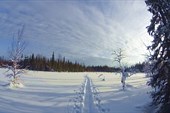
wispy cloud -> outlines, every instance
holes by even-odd
[[[80,0],[82,1],[74,0],[68,1],[13,1],[14,2],[6,1],[0,3],[0,40],[4,40],[8,44],[11,37],[12,37],[12,33],[16,32],[21,24],[25,24],[26,28],[24,32],[24,36],[25,40],[29,43],[26,52],[28,54],[33,53],[37,53],[42,54],[50,57],[53,50],[56,54],[60,54],[64,56],[69,59],[76,60],[92,65],[112,65],[112,51],[118,48],[123,48],[126,52],[128,60],[124,61],[131,64],[144,60],[143,54],[146,52],[145,47],[142,43],[149,41],[144,37],[148,37],[145,27],[148,25],[149,19],[149,15],[146,8],[144,1],[134,1],[130,2],[124,1],[114,1],[110,0],[104,1],[90,1]],[[7,47],[1,44],[0,50],[4,55]]]

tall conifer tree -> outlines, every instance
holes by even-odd
[[[148,32],[153,38],[152,45],[148,47],[148,49],[152,50],[150,60],[151,61],[153,65],[152,70],[151,79],[149,83],[149,85],[153,87],[154,89],[155,90],[151,93],[153,100],[153,102],[160,107],[159,111],[157,112],[162,113],[170,113],[170,0],[147,0],[145,1],[148,7],[148,11],[149,11],[152,13],[152,17],[150,25],[147,27],[148,31]]]

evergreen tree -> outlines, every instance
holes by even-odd
[[[155,90],[151,93],[153,100],[153,102],[157,105],[159,105],[160,109],[157,111],[160,113],[169,113],[170,111],[170,0],[147,0],[145,1],[148,7],[148,11],[149,11],[153,14],[150,25],[147,27],[148,31],[148,32],[153,38],[152,45],[147,48],[152,51],[153,54],[151,55],[150,60],[152,62],[153,66],[151,71],[152,73],[151,79],[149,83],[149,85],[153,87]]]
[[[29,64],[31,69],[34,70],[35,68],[35,61],[34,54],[32,54],[30,60],[30,64]]]
[[[51,67],[53,71],[54,69],[55,57],[54,52],[53,52],[51,60]]]

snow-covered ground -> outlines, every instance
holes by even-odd
[[[108,113],[146,113],[147,109],[146,111],[147,105],[152,101],[147,93],[151,90],[146,84],[148,78],[145,78],[145,75],[141,73],[136,74],[128,78],[126,82],[127,84],[126,90],[123,92],[120,81],[120,74],[110,73],[100,73],[83,72],[79,73],[59,72],[48,72],[28,71],[25,75],[21,77],[25,87],[23,88],[12,89],[4,85],[8,83],[9,78],[5,78],[4,73],[7,69],[0,69],[0,113],[70,113],[70,109],[75,104],[69,101],[76,97],[76,93],[81,86],[84,81],[86,74],[93,84],[87,82],[87,89],[86,95],[89,95],[90,101],[86,100],[87,102],[96,101],[90,95],[97,96],[92,94],[93,90],[89,90],[90,84],[94,86],[98,90],[99,98],[101,101],[101,105],[104,110]],[[105,81],[100,80],[98,77],[101,74],[105,75]],[[95,113],[92,110],[91,113]]]

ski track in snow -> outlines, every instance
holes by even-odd
[[[120,81],[121,77],[113,73],[96,73],[86,72],[81,73],[55,72],[45,72],[29,71],[26,75],[22,76],[23,84],[24,82],[25,87],[20,89],[11,89],[3,86],[8,83],[9,78],[5,78],[4,73],[6,69],[0,69],[0,113],[71,113],[67,110],[75,105],[71,103],[68,108],[69,99],[74,98],[75,96],[75,90],[79,88],[83,82],[84,78],[84,75],[88,75],[85,82],[83,89],[84,93],[84,100],[80,102],[83,103],[81,111],[83,113],[102,113],[96,106],[97,100],[99,99],[98,103],[102,102],[101,106],[103,111],[103,108],[108,108],[109,113],[145,113],[143,110],[147,111],[143,107],[147,105],[152,101],[149,97],[149,94],[146,93],[150,91],[150,88],[146,85],[147,79],[144,74],[140,73],[132,76],[128,78],[126,82],[127,84],[126,90],[123,92]],[[94,85],[99,91],[100,97],[96,99],[96,96],[94,92]],[[102,81],[97,77],[101,74],[105,75],[105,81]],[[108,112],[103,112],[106,113]]]
[[[90,79],[87,75],[85,78],[86,79],[84,91],[83,105],[83,109],[82,113],[97,113],[97,111],[95,107],[94,102],[92,91],[92,89],[90,88],[92,88],[91,84]]]

